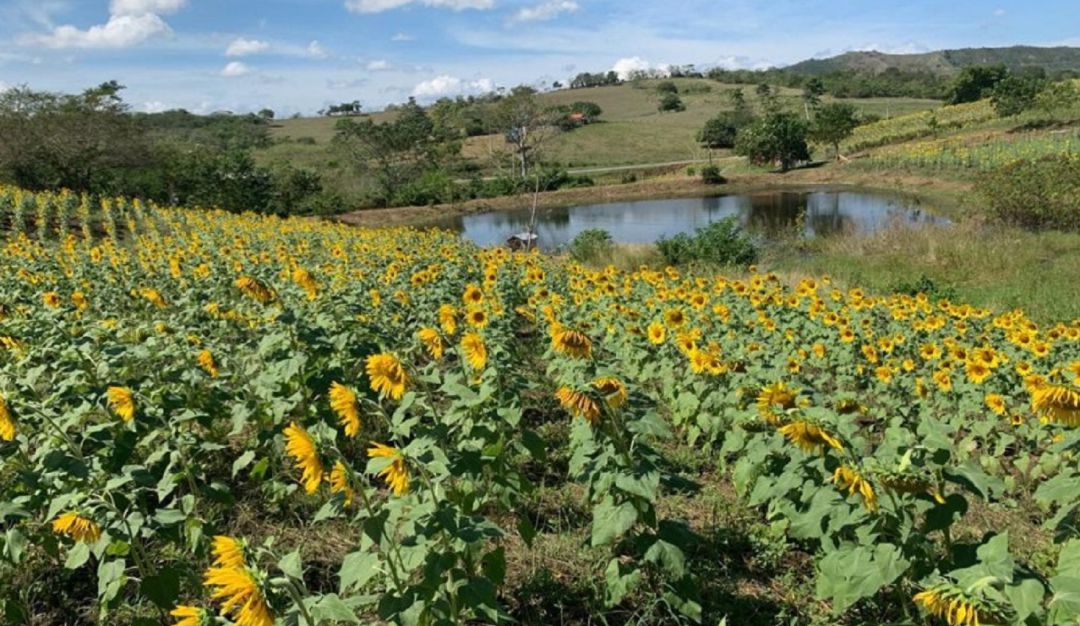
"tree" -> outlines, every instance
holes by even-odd
[[[679,96],[675,93],[666,93],[662,97],[658,106],[658,110],[662,112],[681,112],[687,108]]]
[[[268,120],[273,120],[275,117],[275,113],[272,109],[264,108],[259,111],[257,115],[261,118]]]
[[[361,120],[345,119],[338,121],[334,141],[350,157],[357,170],[373,175],[380,192],[379,200],[385,205],[391,203],[398,191],[435,164],[439,140],[435,134],[435,125],[423,109],[411,99],[409,103],[400,107],[398,117],[392,122],[376,124],[370,119]]]
[[[787,171],[797,162],[809,160],[810,152],[807,144],[808,124],[796,114],[785,112],[773,112],[742,128],[737,135],[735,149],[736,153],[745,156],[752,162],[758,164],[779,164],[781,171]]]
[[[677,85],[672,81],[668,80],[666,81],[662,81],[656,84],[655,89],[658,94],[678,94],[679,91]]]
[[[949,104],[958,104],[977,101],[989,96],[996,85],[1009,76],[1009,71],[1003,63],[998,65],[970,66],[963,68],[954,80],[950,88],[948,99]]]
[[[821,100],[821,96],[825,94],[825,87],[822,81],[818,77],[813,77],[807,81],[803,89],[802,98],[804,105],[805,116],[808,121],[811,117],[810,113],[812,109],[816,109],[820,104]]]
[[[550,134],[552,119],[551,114],[543,108],[537,99],[535,90],[527,86],[519,86],[512,89],[510,94],[496,104],[492,116],[492,126],[502,133],[507,143],[511,146],[514,153],[518,172],[523,179],[527,177],[531,163],[538,158],[536,154],[540,147]]]
[[[831,103],[823,106],[817,111],[810,129],[810,137],[817,141],[832,145],[837,160],[841,159],[839,144],[851,135],[860,122],[856,108],[852,105],[847,103]]]
[[[751,116],[751,111],[742,88],[737,88],[728,92],[728,97],[734,112],[739,114],[748,118]]]
[[[1005,78],[996,84],[991,95],[991,101],[998,115],[1002,117],[1017,115],[1033,107],[1040,93],[1047,87],[1046,80],[1035,77],[1022,77],[1014,75]]]
[[[697,139],[704,147],[712,149],[734,148],[738,130],[753,120],[746,111],[724,111],[707,121],[705,125],[698,134]]]

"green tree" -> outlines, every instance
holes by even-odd
[[[722,111],[714,117],[708,120],[697,136],[697,140],[705,147],[711,149],[717,149],[734,148],[737,134],[739,129],[752,121],[752,116],[748,112],[732,111]]]
[[[846,103],[829,103],[819,108],[810,127],[810,136],[813,140],[833,146],[835,156],[839,161],[841,157],[839,144],[850,136],[860,123],[857,110],[853,105]]]
[[[531,165],[538,160],[538,153],[542,145],[548,138],[552,129],[553,115],[541,105],[536,96],[536,90],[527,86],[519,86],[512,89],[511,93],[496,104],[492,113],[493,127],[501,132],[513,151],[517,165],[516,170],[522,179],[527,178]]]
[[[735,149],[736,153],[746,157],[755,164],[778,164],[782,171],[787,171],[798,162],[809,160],[810,152],[807,142],[808,126],[805,121],[795,114],[787,112],[773,112],[753,122],[740,130],[736,139]]]
[[[379,190],[378,202],[388,206],[393,200],[397,192],[422,173],[436,164],[440,139],[435,133],[435,125],[425,111],[414,100],[400,107],[398,117],[392,122],[376,123],[369,118],[358,121],[354,119],[342,119],[336,125],[335,143],[345,152],[358,170],[373,177]]]
[[[811,120],[811,111],[817,108],[821,102],[821,98],[825,93],[825,87],[823,82],[818,77],[813,77],[808,80],[803,88],[802,98],[804,106],[805,116],[807,120]]]
[[[953,81],[949,91],[948,100],[949,104],[958,104],[977,101],[989,96],[997,84],[1009,76],[1009,71],[1003,63],[995,65],[971,66],[963,68]]]
[[[687,108],[681,98],[675,93],[666,93],[662,97],[658,106],[658,110],[662,112],[678,112],[683,111]]]
[[[992,92],[991,97],[992,104],[999,116],[1004,117],[1017,115],[1033,107],[1040,93],[1046,88],[1047,84],[1045,80],[1033,77],[1022,77],[1013,75],[1006,78],[997,83]]]
[[[667,80],[657,83],[655,89],[658,94],[678,94],[679,92],[677,85],[673,81]]]

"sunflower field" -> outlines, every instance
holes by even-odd
[[[601,592],[598,614],[563,623],[645,623],[629,606],[648,606],[653,623],[744,623],[717,594],[716,529],[681,514],[670,502],[721,481],[784,549],[806,555],[805,595],[819,610],[818,624],[1076,624],[1080,618],[1080,320],[1039,326],[1019,311],[993,311],[918,295],[875,296],[819,278],[789,284],[758,270],[732,277],[665,269],[593,269],[539,254],[477,248],[446,232],[399,228],[367,230],[321,221],[160,208],[133,201],[0,189],[0,618],[10,624],[270,624],[494,624],[519,622],[532,590],[514,585],[514,569],[550,531],[532,498],[550,482],[567,482],[584,529],[580,547]],[[1051,539],[1036,555],[1021,553],[1004,520],[1018,517]],[[671,450],[689,451],[705,470],[689,478],[673,466]]]

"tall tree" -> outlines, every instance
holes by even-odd
[[[810,137],[816,141],[829,144],[834,147],[834,153],[837,160],[841,160],[840,143],[850,136],[859,124],[857,109],[852,105],[847,103],[830,103],[823,106],[816,112],[813,122],[810,127]]]
[[[819,106],[821,102],[821,98],[825,93],[825,87],[823,82],[817,77],[813,77],[808,80],[803,88],[802,98],[804,106],[805,116],[807,120],[811,120],[811,111]]]
[[[782,171],[787,171],[798,162],[809,160],[810,154],[807,142],[808,126],[805,121],[795,114],[787,112],[773,112],[759,119],[740,130],[736,139],[735,149],[736,153],[747,157],[752,162],[759,164],[778,164]]]
[[[540,147],[553,131],[551,115],[542,107],[537,98],[535,89],[527,86],[519,86],[512,89],[511,93],[497,103],[493,112],[493,126],[500,131],[514,152],[517,172],[523,178],[527,178],[531,164],[537,160]]]

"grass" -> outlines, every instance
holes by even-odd
[[[752,86],[727,85],[704,79],[675,79],[687,109],[677,113],[661,113],[657,111],[656,80],[587,89],[554,91],[540,96],[542,102],[551,105],[567,104],[582,100],[595,102],[603,108],[602,122],[552,137],[544,147],[544,159],[566,167],[594,167],[671,162],[705,158],[707,154],[697,143],[695,137],[706,121],[720,111],[730,108],[728,92],[741,87],[752,107],[760,105]],[[337,118],[300,118],[274,122],[271,136],[285,142],[269,149],[267,158],[304,164],[332,160],[329,149]],[[938,108],[938,101],[901,98],[847,99],[863,112],[887,117]],[[503,146],[499,136],[481,136],[468,139],[462,149],[465,157],[484,163]],[[790,108],[801,110],[800,91],[784,88],[779,90],[781,100]],[[314,140],[314,146],[295,142],[302,137]],[[378,113],[373,116],[376,121],[388,118],[391,114]]]

